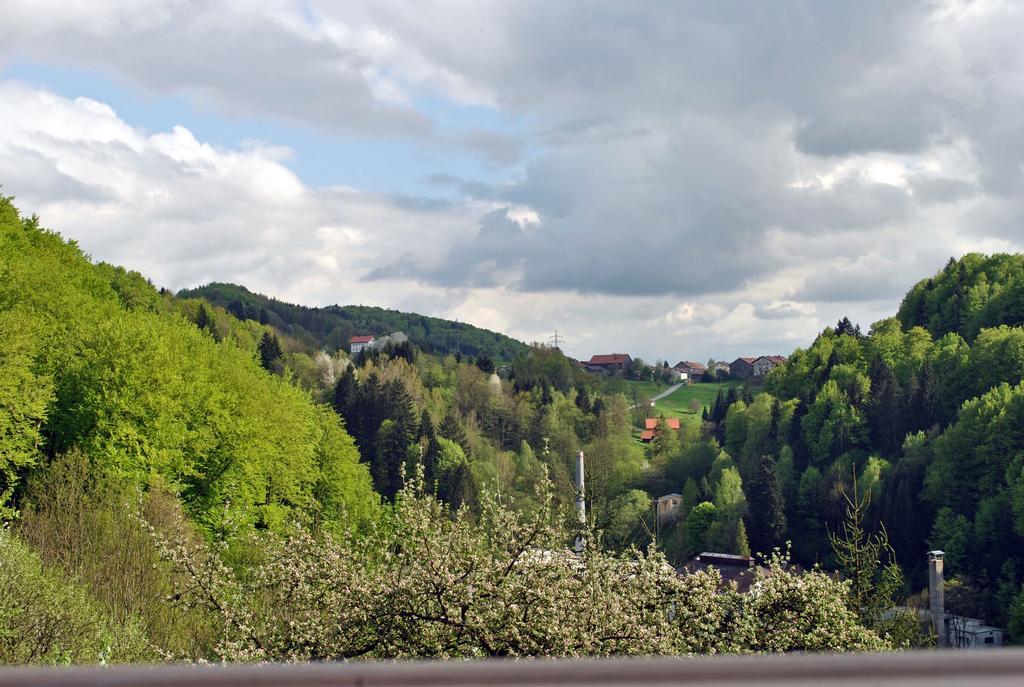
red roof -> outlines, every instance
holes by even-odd
[[[654,430],[658,427],[659,419],[653,418],[645,418],[645,428],[648,430]],[[667,427],[676,430],[680,429],[680,420],[677,418],[666,418],[665,421]]]
[[[703,372],[707,370],[706,366],[702,364],[697,362],[687,361],[680,361],[675,367],[674,369],[685,368],[701,372]]]
[[[587,364],[594,365],[626,364],[630,357],[626,354],[619,354],[615,354],[597,355],[593,355]]]
[[[644,430],[641,435],[640,439],[644,442],[651,441],[654,436],[654,430]]]
[[[372,335],[360,335],[356,336],[352,336],[350,339],[350,343],[368,343],[373,341],[375,337]]]
[[[745,362],[749,364],[753,364],[757,359],[758,358],[750,357],[741,357],[736,359],[733,363],[740,361],[741,361]]]

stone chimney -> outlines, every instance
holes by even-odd
[[[937,635],[937,643],[939,647],[948,647],[948,640],[945,621],[944,596],[944,575],[943,570],[944,562],[944,552],[940,550],[928,551],[929,571],[929,608]]]

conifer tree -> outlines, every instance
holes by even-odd
[[[210,325],[210,320],[208,312],[204,304],[200,303],[196,319],[196,326],[201,330],[207,330]]]
[[[874,629],[883,629],[886,623],[886,613],[893,608],[896,595],[901,591],[903,584],[902,572],[895,559],[895,554],[889,543],[888,536],[883,526],[878,534],[870,534],[865,530],[864,521],[871,494],[866,494],[862,497],[858,494],[856,473],[853,474],[853,495],[843,494],[846,504],[846,516],[841,528],[841,533],[834,533],[829,536],[839,570],[850,583],[849,609],[858,615],[865,626]]]
[[[751,550],[748,541],[746,529],[743,521],[741,518],[736,529],[736,538],[733,546],[733,550],[736,555],[747,556],[751,556]]]
[[[419,424],[417,428],[417,439],[432,439],[435,435],[435,428],[428,411],[425,407],[421,413]]]
[[[268,371],[275,374],[279,374],[283,370],[283,365],[281,360],[282,352],[279,341],[275,335],[265,331],[258,348],[261,366]]]
[[[460,446],[467,455],[469,454],[469,447],[467,438],[461,421],[453,408],[449,408],[437,429],[437,433],[441,436],[454,442]]]
[[[780,543],[786,532],[785,504],[778,483],[775,470],[775,462],[769,454],[762,455],[747,487],[747,502],[750,513],[749,538],[754,551],[760,554],[769,554],[776,545]]]
[[[371,461],[371,472],[376,490],[389,501],[393,500],[395,495],[402,487],[402,469],[408,447],[407,434],[399,423],[390,419],[385,419],[380,425],[377,444],[377,452]]]
[[[352,411],[352,405],[358,391],[358,382],[355,376],[354,368],[350,365],[343,372],[339,378],[335,386],[332,404],[336,412],[351,423],[350,415]]]
[[[869,374],[871,385],[871,394],[867,409],[868,430],[873,445],[878,448],[887,456],[896,455],[899,451],[906,432],[904,409],[907,405],[903,398],[903,392],[890,366],[881,359],[874,359],[870,365]]]

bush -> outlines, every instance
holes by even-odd
[[[140,514],[161,531],[186,539],[194,537],[193,528],[187,526],[178,500],[156,488],[143,495],[128,483],[115,481],[96,470],[82,454],[75,452],[53,461],[30,479],[18,533],[39,555],[46,564],[58,567],[89,591],[115,622],[128,623],[138,619],[152,642],[164,655],[188,659],[204,658],[211,654],[214,638],[211,615],[201,610],[181,608],[167,602],[174,588],[170,567],[162,561],[152,538],[141,526]]]
[[[67,664],[152,661],[157,655],[150,647],[140,623],[132,619],[122,623],[116,622],[82,589],[53,570],[47,568],[27,546],[5,528],[0,530],[0,664]]]
[[[219,648],[224,659],[292,661],[368,658],[558,657],[812,650],[842,651],[886,649],[890,644],[859,624],[846,604],[850,586],[816,571],[797,576],[776,559],[766,573],[757,572],[752,592],[743,595],[723,585],[715,571],[680,578],[658,550],[612,554],[598,547],[592,531],[584,534],[591,543],[579,555],[568,549],[575,533],[560,526],[562,515],[554,508],[550,488],[537,492],[537,508],[525,513],[485,495],[478,524],[468,520],[464,509],[454,514],[430,495],[422,495],[422,485],[399,492],[392,521],[361,536],[318,537],[300,529],[290,536],[264,533],[255,549],[263,552],[243,577],[231,572],[212,551],[193,544],[166,542],[166,555],[192,577],[182,597],[188,602],[215,608],[223,615],[226,632]]]

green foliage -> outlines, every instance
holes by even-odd
[[[284,379],[267,375],[254,360],[255,342],[241,347],[233,334],[218,342],[176,313],[143,278],[108,266],[92,265],[76,246],[30,222],[7,220],[0,229],[0,316],[20,332],[0,342],[0,354],[16,374],[0,381],[0,458],[8,491],[41,455],[51,456],[77,448],[88,455],[98,470],[144,485],[159,479],[182,498],[190,515],[210,531],[279,523],[288,518],[329,523],[343,508],[364,519],[372,516],[377,499],[355,450],[332,415],[320,411],[307,396]]]
[[[647,524],[651,517],[651,499],[643,490],[633,489],[619,496],[610,505],[611,518],[605,536],[607,542],[617,547],[640,546],[646,543],[648,539],[647,534],[652,526]]]
[[[766,554],[782,543],[782,539],[785,535],[787,524],[782,493],[777,482],[775,461],[768,455],[763,455],[746,490],[750,516],[748,520],[751,545],[756,552]]]
[[[903,587],[903,574],[897,562],[884,527],[877,533],[871,534],[864,529],[864,518],[870,499],[870,491],[861,496],[855,478],[852,495],[843,493],[846,504],[846,517],[842,524],[841,533],[830,534],[830,542],[836,558],[838,570],[850,583],[848,602],[850,610],[858,615],[862,624],[876,630],[885,637],[893,618],[892,610]]]
[[[333,306],[314,308],[286,303],[251,292],[241,285],[212,283],[199,288],[178,292],[178,298],[202,298],[215,305],[229,309],[239,319],[260,321],[262,312],[265,323],[295,338],[311,350],[347,348],[350,337],[354,335],[373,334],[379,336],[401,331],[408,335],[411,341],[426,352],[439,354],[458,353],[469,356],[483,356],[492,360],[511,361],[526,349],[525,344],[504,335],[459,322],[368,306]]]
[[[189,660],[203,659],[211,655],[215,633],[215,617],[200,610],[180,608],[167,603],[173,592],[174,582],[168,566],[162,560],[151,536],[139,525],[141,516],[167,534],[182,538],[198,538],[183,516],[178,500],[156,488],[142,495],[129,484],[119,483],[96,472],[83,455],[76,453],[56,459],[31,476],[16,534],[38,554],[46,566],[63,571],[95,599],[112,622],[124,627],[140,626],[159,654]]]
[[[53,380],[36,366],[39,346],[39,327],[35,320],[21,311],[0,312],[0,371],[0,485],[0,519],[13,513],[7,504],[25,471],[35,465],[41,454],[43,439],[41,430],[46,420],[48,408],[53,399]]]
[[[102,608],[79,587],[55,571],[44,566],[37,556],[5,528],[0,528],[0,664],[37,664],[58,665],[88,663],[111,663],[152,661],[156,657],[138,623],[134,621],[122,624],[112,621]]]
[[[715,503],[704,501],[693,507],[686,518],[687,548],[690,554],[697,554],[707,549],[708,537],[709,532],[715,522],[717,513]]]
[[[900,306],[898,317],[904,327],[918,325],[926,328],[937,338],[956,332],[970,342],[984,329],[1004,325],[1016,326],[1024,321],[1024,255],[996,254],[989,256],[972,253],[964,256],[958,261],[951,259],[944,269],[932,277],[919,282],[910,290]]]
[[[282,352],[280,344],[276,336],[269,332],[265,332],[259,344],[258,353],[260,363],[263,368],[269,372],[274,373],[280,373],[282,370],[282,361],[281,363]]]

